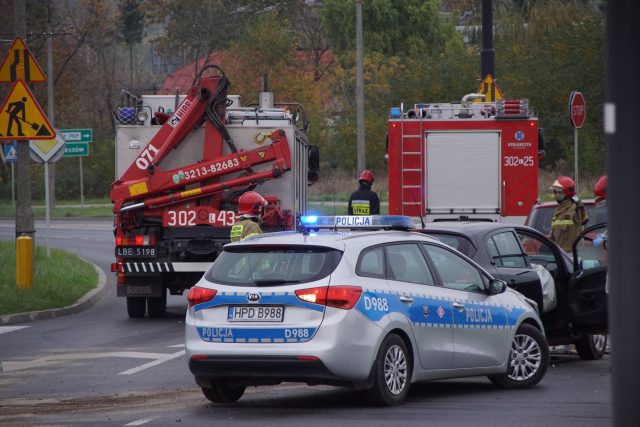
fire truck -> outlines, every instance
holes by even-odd
[[[484,94],[467,94],[460,102],[444,103],[419,103],[405,111],[403,106],[390,108],[386,149],[386,158],[389,174],[389,214],[406,215],[429,221],[463,217],[498,221],[523,223],[531,207],[537,199],[538,163],[544,156],[543,130],[538,126],[538,122],[527,99],[507,100],[502,99],[495,102],[483,102]]]
[[[293,230],[297,216],[306,214],[307,186],[318,180],[318,148],[310,144],[305,133],[307,126],[302,105],[294,103],[274,103],[272,92],[261,92],[259,104],[241,107],[238,96],[228,95],[230,84],[222,69],[212,63],[203,68],[195,84],[186,95],[167,96],[153,95],[138,97],[127,93],[128,106],[118,108],[116,115],[116,178],[111,187],[110,197],[113,203],[116,259],[111,268],[117,275],[117,296],[126,297],[128,315],[132,318],[165,316],[167,294],[179,295],[196,283],[229,240],[231,226],[237,221],[237,198],[247,190],[258,191],[268,202],[261,224],[264,231]]]

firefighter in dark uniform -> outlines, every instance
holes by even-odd
[[[371,190],[375,177],[372,171],[368,170],[363,170],[359,176],[359,189],[352,193],[349,200],[348,209],[348,215],[378,215],[380,212],[380,202],[377,194]]]
[[[558,204],[553,216],[551,226],[551,238],[565,251],[571,253],[573,243],[583,230],[583,226],[588,222],[589,218],[584,206],[582,202],[576,197],[575,182],[570,178],[566,176],[561,176],[551,185],[550,190],[554,192],[554,197]]]
[[[253,191],[248,191],[241,195],[238,201],[238,211],[241,219],[232,226],[230,236],[232,242],[236,242],[255,234],[262,234],[259,222],[264,210],[268,203],[261,195]]]

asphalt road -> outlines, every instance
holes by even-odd
[[[64,317],[0,327],[0,425],[78,426],[83,425],[122,426],[126,425],[185,426],[208,424],[277,426],[286,425],[325,426],[331,424],[351,426],[406,425],[427,426],[541,426],[554,425],[587,427],[612,425],[611,411],[609,355],[599,361],[582,361],[571,354],[555,354],[546,377],[539,386],[529,390],[509,391],[498,389],[484,377],[424,383],[412,386],[408,401],[400,407],[384,408],[369,406],[356,391],[325,386],[316,387],[294,384],[249,389],[241,400],[233,405],[213,405],[203,397],[190,375],[184,355],[183,322],[186,305],[186,296],[169,297],[168,314],[164,319],[129,319],[126,313],[125,300],[116,297],[114,279],[108,268],[113,256],[113,237],[111,221],[55,221],[50,224],[50,245],[75,253],[95,263],[107,273],[109,290],[99,302],[86,311]],[[0,239],[14,238],[13,221],[0,220]],[[37,222],[37,244],[44,244],[44,223]]]

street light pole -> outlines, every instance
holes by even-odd
[[[362,12],[362,6],[363,0],[355,0],[356,10],[356,99],[357,121],[357,167],[359,172],[366,168],[365,134],[364,119],[365,121],[364,108],[364,90],[363,67],[363,47]]]

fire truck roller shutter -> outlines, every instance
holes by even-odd
[[[496,132],[426,132],[426,173],[427,208],[432,213],[448,213],[452,209],[458,212],[472,212],[473,208],[479,213],[495,213],[500,206],[500,134]]]

